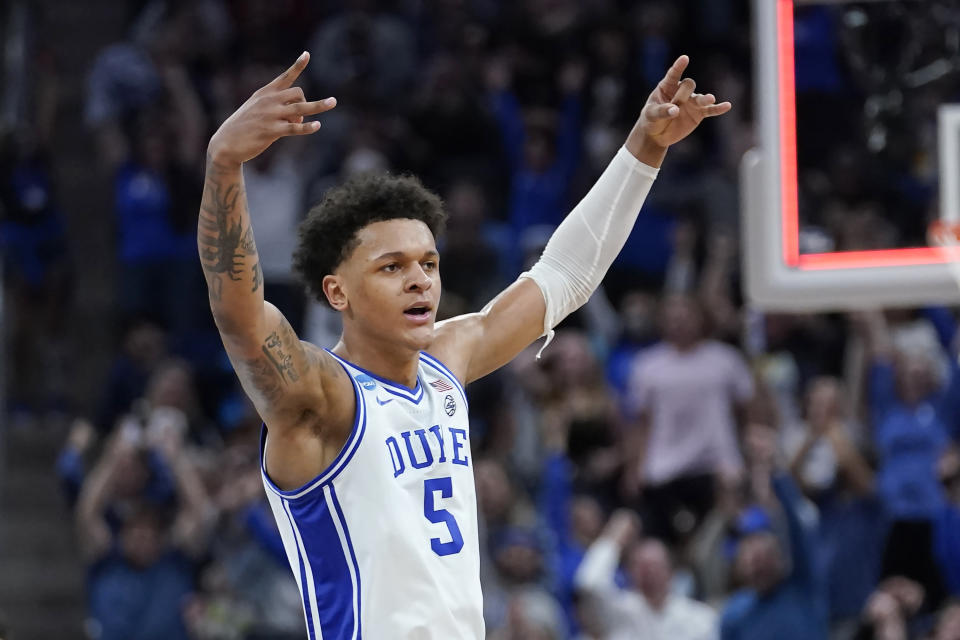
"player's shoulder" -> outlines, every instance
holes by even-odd
[[[329,350],[317,346],[307,341],[300,341],[308,364],[308,370],[314,379],[321,387],[324,394],[333,394],[339,397],[353,386],[352,377],[346,367],[348,363],[339,358]]]
[[[316,368],[320,374],[345,375],[341,361],[330,351],[307,341],[301,340],[300,344],[307,358],[311,368]]]
[[[462,384],[465,379],[470,363],[470,357],[477,342],[481,339],[483,330],[481,313],[470,313],[445,320],[437,324],[435,329],[434,338],[426,352],[435,359],[440,361]]]

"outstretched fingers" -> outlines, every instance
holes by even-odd
[[[308,52],[304,51],[290,67],[270,82],[268,86],[281,90],[290,88],[300,75],[307,65],[310,57]]]
[[[293,102],[284,107],[285,115],[290,116],[307,116],[320,114],[333,109],[337,103],[336,99],[331,97],[322,100]]]
[[[704,117],[713,117],[725,114],[732,109],[732,104],[729,102],[724,102],[713,105],[702,108],[701,112]]]
[[[687,55],[681,55],[673,64],[667,72],[663,81],[673,87],[679,84],[688,65],[690,60]]]

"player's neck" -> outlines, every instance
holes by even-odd
[[[355,338],[345,329],[333,352],[352,363],[383,378],[411,388],[416,387],[419,352],[396,344],[386,345],[364,338]]]

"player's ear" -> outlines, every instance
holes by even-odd
[[[323,278],[322,285],[322,289],[328,301],[332,308],[338,311],[344,311],[347,307],[347,297],[341,277],[337,275],[328,275]]]

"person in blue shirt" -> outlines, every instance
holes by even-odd
[[[67,403],[67,375],[64,366],[68,324],[64,319],[72,287],[66,247],[66,231],[63,215],[57,203],[56,186],[47,151],[15,139],[14,135],[0,135],[0,259],[3,269],[3,285],[6,296],[5,316],[8,374],[6,393],[10,413],[26,415],[53,409],[62,409]]]
[[[547,528],[549,533],[548,555],[551,591],[564,611],[571,634],[578,632],[574,579],[589,544],[598,536],[603,525],[602,511],[596,500],[586,495],[573,495],[574,466],[563,450],[550,450],[544,461],[538,504],[541,521]]]
[[[792,475],[820,511],[815,553],[824,582],[832,633],[837,634],[857,627],[865,604],[878,582],[886,524],[881,503],[875,493],[875,475],[854,439],[855,429],[843,413],[846,402],[840,381],[831,377],[814,378],[807,387],[805,411],[807,432],[801,447],[793,454],[790,466]],[[827,483],[825,472],[827,465],[833,466],[832,477]]]
[[[493,114],[499,127],[509,167],[511,185],[508,206],[510,227],[518,239],[525,229],[535,225],[558,225],[562,219],[568,204],[569,187],[579,160],[581,145],[581,100],[579,93],[585,77],[582,66],[571,62],[560,71],[559,82],[563,98],[555,123],[545,114],[523,114],[518,96],[509,88],[511,71],[503,64],[488,74]]]
[[[938,463],[950,447],[951,398],[960,393],[960,377],[955,363],[950,368],[948,382],[938,380],[935,354],[923,349],[896,350],[884,314],[876,312],[861,318],[872,358],[869,376],[869,402],[875,448],[879,459],[877,490],[889,524],[883,558],[882,577],[903,576],[918,582],[927,594],[926,603],[936,608],[946,594],[942,575],[933,553],[934,521],[945,508],[945,495],[937,474]]]
[[[170,429],[158,427],[153,433],[135,430],[129,423],[116,430],[99,461],[81,490],[77,507],[77,521],[82,550],[87,561],[87,595],[90,624],[99,640],[185,640],[189,638],[183,617],[183,608],[194,587],[195,560],[205,550],[209,529],[209,502],[199,476],[182,448],[182,436]],[[118,500],[132,481],[131,472],[137,459],[149,450],[164,457],[176,486],[176,509],[172,513],[160,503],[136,495],[123,502]],[[107,511],[113,512],[120,524],[112,525]]]
[[[789,562],[775,534],[762,526],[740,540],[737,551],[738,563],[742,570],[746,586],[731,597],[723,611],[721,622],[721,640],[826,640],[828,636],[826,616],[815,576],[814,560],[809,533],[801,522],[799,512],[802,496],[788,475],[776,473],[771,479],[773,491],[781,506],[789,539]]]

